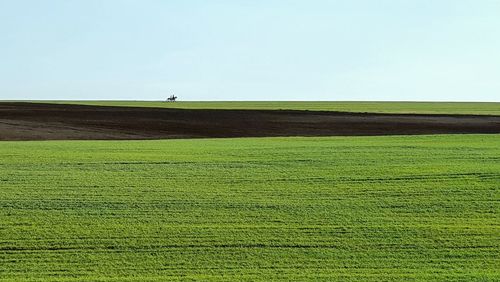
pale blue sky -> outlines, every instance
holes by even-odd
[[[46,0],[0,0],[0,99],[111,99],[160,100],[173,92],[183,100],[413,100],[500,101],[500,0],[342,0],[304,0],[300,1],[270,0],[198,0],[158,1],[150,0]]]

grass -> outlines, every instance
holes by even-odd
[[[314,102],[272,101],[268,102],[260,101],[237,101],[231,102],[227,101],[217,102],[200,101],[196,102],[183,102],[183,101],[172,103],[148,101],[43,101],[70,104],[78,104],[108,106],[160,107],[171,108],[198,109],[253,109],[274,110],[279,109],[300,110],[323,111],[365,112],[382,113],[408,113],[431,114],[466,114],[489,115],[500,115],[500,102]]]
[[[437,280],[488,281],[500,279],[500,135],[444,135],[438,136],[226,139],[210,140],[1,142],[0,150],[0,281],[73,281],[258,280],[317,280],[366,281]]]

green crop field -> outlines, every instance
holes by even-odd
[[[193,102],[186,102],[182,101],[173,103],[146,101],[42,101],[45,102],[71,104],[77,104],[110,106],[158,107],[192,109],[251,109],[274,110],[279,109],[300,110],[323,111],[365,112],[380,113],[409,113],[432,114],[466,114],[489,115],[500,115],[500,102],[348,102],[304,101],[253,101],[236,101],[232,102],[228,101],[214,102],[203,101]]]
[[[0,142],[0,281],[64,281],[267,280],[381,281],[422,280],[498,281],[500,277],[500,135],[438,135],[428,136],[215,139],[147,141],[78,141]]]

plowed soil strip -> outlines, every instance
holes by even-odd
[[[309,111],[275,110],[202,110],[128,107],[108,107],[58,104],[16,103],[0,103],[0,140],[94,140],[113,139],[117,140],[138,139],[205,138],[243,137],[300,136],[341,136],[374,135],[456,134],[475,133],[500,133],[500,116],[456,115],[383,114]]]

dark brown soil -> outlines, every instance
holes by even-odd
[[[422,134],[469,133],[500,133],[500,116],[444,115],[384,114],[303,111],[275,110],[199,110],[127,107],[109,107],[74,105],[25,103],[0,102],[0,140],[70,140],[131,139],[203,138],[285,136],[394,135]]]

